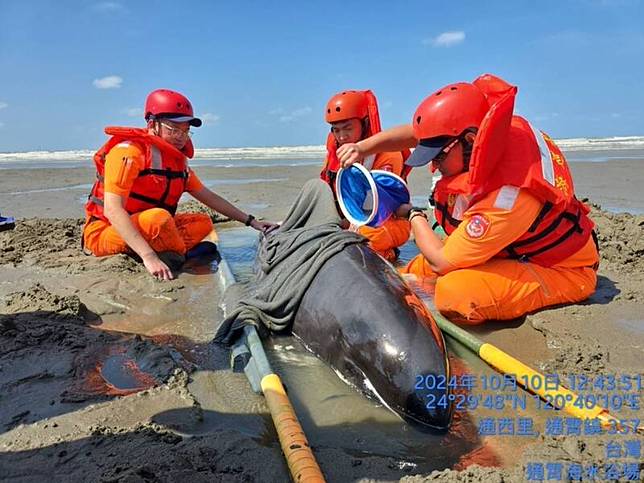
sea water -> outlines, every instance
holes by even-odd
[[[196,149],[194,158],[190,161],[192,166],[224,167],[268,167],[314,165],[319,164],[325,155],[325,147],[321,144],[300,146],[250,147],[229,147]],[[644,159],[644,136],[627,136],[625,137],[590,138],[576,138],[555,140],[570,162],[604,162],[620,159]],[[40,151],[0,153],[0,169],[49,168],[69,168],[90,166],[94,150],[71,150],[67,151]]]

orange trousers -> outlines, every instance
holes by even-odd
[[[377,228],[373,228],[368,226],[362,226],[357,231],[369,240],[368,246],[389,261],[393,261],[397,258],[394,249],[402,245],[409,239],[411,228],[410,221],[401,218],[391,217],[384,224]]]
[[[489,320],[510,320],[548,306],[579,302],[586,299],[595,291],[597,276],[595,269],[591,267],[545,267],[531,263],[524,263],[514,260],[494,258],[481,265],[463,269],[458,269],[438,277],[431,269],[425,258],[420,254],[399,271],[416,275],[421,283],[430,287],[435,280],[435,289],[434,302],[437,310],[447,317],[461,323],[474,325]]]
[[[173,216],[166,210],[159,208],[154,208],[131,215],[132,222],[155,252],[172,251],[184,254],[208,235],[213,229],[213,225],[209,216],[205,214],[194,214],[184,213]],[[106,221],[98,220],[86,224],[83,232],[84,246],[96,256],[112,255],[131,251],[116,229]]]

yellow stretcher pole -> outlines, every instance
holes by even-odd
[[[312,452],[307,439],[278,375],[273,372],[262,346],[259,336],[254,326],[248,324],[244,329],[246,343],[252,358],[248,361],[246,373],[252,383],[259,378],[261,391],[264,395],[277,431],[281,446],[294,482],[319,483],[325,481],[320,468]],[[249,372],[255,372],[255,374],[249,376]]]
[[[286,459],[293,481],[297,483],[324,483],[325,479],[309,445],[308,441],[282,384],[278,375],[273,372],[265,353],[257,331],[253,325],[247,325],[244,329],[244,334],[233,348],[231,356],[235,366],[235,360],[242,360],[244,371],[251,385],[256,392],[261,391],[265,397],[273,421],[276,428],[281,447]],[[219,264],[218,274],[224,287],[234,283],[234,277],[226,261],[222,258]]]
[[[325,481],[320,468],[310,448],[306,437],[280,380],[276,374],[269,374],[262,379],[261,386],[279,436],[281,446],[294,481],[316,483]]]
[[[545,401],[551,402],[555,400],[563,403],[561,410],[580,419],[598,419],[603,427],[613,427],[617,429],[623,426],[619,419],[610,414],[608,410],[598,405],[588,409],[585,405],[578,406],[574,403],[581,400],[576,393],[560,385],[555,389],[545,389],[549,385],[545,376],[489,343],[485,343],[468,332],[457,326],[435,311],[431,311],[437,323],[443,332],[464,345],[475,353],[488,364],[501,373],[514,376],[518,384],[530,392],[537,395]],[[644,432],[642,427],[630,429],[639,433]]]

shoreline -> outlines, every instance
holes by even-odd
[[[62,218],[83,216],[83,201],[89,193],[87,186],[92,184],[95,176],[93,167],[78,168],[30,169],[27,177],[23,169],[8,169],[0,171],[0,212],[19,218],[44,216]],[[276,197],[270,190],[288,193],[298,189],[307,179],[318,176],[320,167],[316,165],[299,166],[278,166],[269,168],[247,167],[222,168],[218,167],[195,167],[195,171],[202,180],[213,180],[223,183],[227,180],[235,180],[228,184],[219,184],[212,189],[233,202],[240,199],[242,203],[267,203],[271,205],[261,216],[278,218],[283,217],[289,202]],[[613,161],[607,163],[585,162],[575,162],[570,164],[573,174],[577,195],[581,199],[588,198],[614,212],[628,212],[635,215],[644,214],[644,198],[640,195],[641,187],[636,173],[644,171],[644,159]],[[431,178],[426,168],[413,170],[409,178],[409,185],[412,196],[428,196]],[[262,178],[285,180],[265,183],[260,182],[240,185],[244,180]],[[39,192],[17,194],[11,193],[43,189]]]

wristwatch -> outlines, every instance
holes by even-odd
[[[253,220],[255,220],[255,217],[251,214],[249,214],[245,222],[246,227],[247,226],[250,226]]]
[[[408,220],[411,221],[414,217],[419,216],[423,217],[426,221],[428,219],[426,214],[424,210],[420,208],[412,207],[409,212],[408,215]]]

